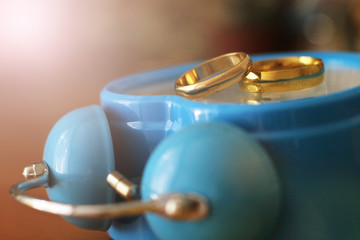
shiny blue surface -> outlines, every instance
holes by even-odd
[[[174,192],[185,193],[196,193],[204,197],[209,201],[210,211],[209,217],[201,221],[180,221],[168,220],[153,214],[146,215],[151,227],[161,239],[265,239],[271,231],[277,221],[280,205],[280,186],[272,162],[267,154],[257,141],[237,127],[222,123],[203,123],[190,125],[162,141],[152,154],[146,166],[142,181],[142,198],[147,199]]]
[[[114,170],[114,162],[113,147],[109,127],[104,113],[99,106],[89,106],[70,112],[58,121],[51,131],[47,139],[44,152],[44,161],[49,165],[49,188],[47,188],[48,195],[51,200],[65,203],[80,204],[105,204],[115,202],[114,193],[107,185],[106,178],[108,174]],[[66,218],[66,220],[80,227],[90,229],[105,230],[111,225],[111,220],[91,220]]]
[[[148,223],[144,216],[139,216],[141,217],[136,218],[136,220],[128,222],[126,221],[114,221],[112,225],[108,231],[109,235],[114,239],[135,240],[158,240],[154,233],[150,228]]]
[[[358,87],[315,98],[271,103],[254,106],[242,104],[209,104],[187,100],[173,95],[160,95],[150,96],[125,94],[128,90],[153,82],[162,83],[173,82],[183,73],[198,64],[194,63],[134,75],[122,78],[107,85],[101,93],[102,106],[109,121],[114,144],[116,168],[126,176],[133,178],[140,178],[149,155],[161,140],[187,126],[199,122],[209,122],[216,121],[232,123],[250,133],[268,152],[276,167],[282,186],[282,207],[278,223],[270,239],[288,240],[321,239],[360,239],[359,217],[360,213],[360,88]],[[253,57],[254,60],[291,55],[307,55],[322,58],[325,64],[334,64],[338,66],[360,68],[360,55],[355,53],[298,52],[296,53],[265,55]],[[117,231],[112,237],[118,240],[122,235],[122,228],[114,224]],[[134,232],[143,230],[138,227]]]

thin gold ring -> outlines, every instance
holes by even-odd
[[[242,90],[255,93],[262,92],[266,93],[273,92],[278,92],[299,90],[316,86],[320,84],[324,81],[324,64],[322,60],[318,58],[307,56],[301,56],[297,57],[287,57],[263,60],[254,62],[250,72],[239,84]]]
[[[251,58],[248,54],[241,52],[236,52],[219,56],[209,60],[184,73],[175,83],[175,90],[176,94],[189,99],[204,97],[223,90],[238,82],[248,74],[252,64]]]

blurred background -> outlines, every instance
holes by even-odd
[[[136,1],[114,0],[76,0],[0,0],[0,159],[2,164],[0,204],[0,239],[107,239],[106,234],[82,230],[72,226],[59,217],[40,213],[22,206],[10,198],[8,191],[11,184],[22,180],[21,172],[25,165],[42,160],[43,148],[47,135],[54,123],[64,114],[76,108],[99,103],[99,93],[105,84],[119,77],[137,72],[211,58],[227,52],[242,51],[252,54],[266,52],[312,50],[360,51],[360,0],[202,0],[194,1],[140,0]]]

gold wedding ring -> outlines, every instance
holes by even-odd
[[[320,84],[324,81],[324,64],[321,59],[308,56],[300,56],[298,57],[288,57],[271,59],[256,61],[254,62],[250,72],[239,84],[242,90],[255,93],[263,92],[264,93],[290,91],[299,90],[316,86]]]
[[[204,97],[223,90],[238,82],[245,77],[252,65],[251,57],[248,54],[240,52],[236,52],[234,53],[226,54],[209,60],[184,73],[175,83],[175,88],[176,94],[189,99]]]
[[[176,94],[189,99],[193,99],[207,96],[225,89],[238,82],[241,89],[248,92],[259,93],[279,92],[299,90],[316,86],[320,84],[324,81],[324,64],[321,59],[308,56],[287,57],[263,60],[252,63],[250,56],[245,53],[239,52],[227,54],[211,59],[184,73],[175,83],[175,88]]]

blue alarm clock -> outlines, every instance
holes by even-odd
[[[309,56],[323,60],[325,67],[324,78],[308,89],[300,89],[303,85],[296,85],[299,89],[274,93],[265,91],[251,92],[254,86],[249,77],[250,86],[233,85],[194,100],[174,95],[174,84],[181,75],[196,67],[200,63],[192,63],[124,77],[108,84],[101,92],[101,106],[94,105],[75,110],[58,121],[50,133],[45,146],[43,163],[27,170],[27,175],[36,175],[34,179],[12,186],[11,193],[17,200],[36,209],[63,215],[66,220],[82,228],[107,231],[112,239],[273,239],[278,240],[295,239],[360,239],[359,217],[360,213],[360,122],[360,55],[356,53],[330,52],[297,52],[291,53],[252,56],[253,61],[294,56]],[[50,202],[45,202],[21,193],[35,186],[46,186]],[[109,174],[118,171],[125,180],[109,186]],[[122,197],[115,193],[114,188],[119,192],[128,192]],[[248,73],[248,68],[244,67],[242,71]],[[126,199],[127,193],[132,199]]]

